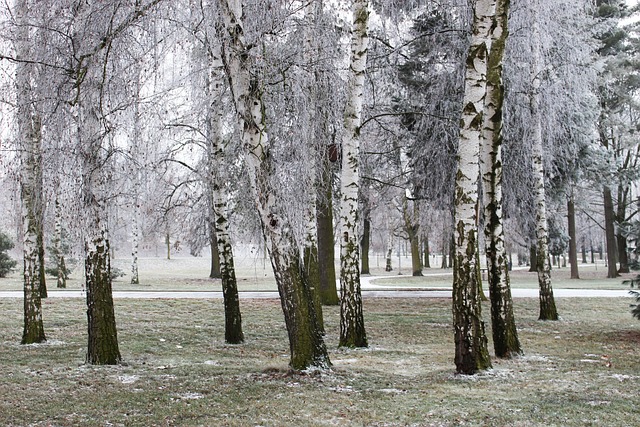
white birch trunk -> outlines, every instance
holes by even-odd
[[[83,231],[85,236],[85,271],[88,329],[87,362],[91,364],[118,364],[121,360],[118,344],[112,293],[112,286],[110,264],[110,248],[108,238],[108,219],[106,197],[109,186],[108,177],[105,169],[107,152],[104,142],[105,132],[102,126],[100,108],[101,102],[100,95],[102,88],[102,69],[95,56],[86,60],[83,68],[79,71],[75,110],[75,117],[78,128],[78,144],[77,149],[82,161],[82,206],[84,221]]]
[[[218,252],[225,310],[225,342],[235,344],[242,343],[244,339],[234,263],[232,244],[229,229],[225,188],[227,163],[225,159],[222,131],[222,122],[224,86],[224,68],[219,46],[210,47],[212,53],[209,66],[209,75],[207,83],[207,94],[211,103],[207,115],[207,129],[209,169],[209,186],[214,217],[210,226],[214,227]]]
[[[495,0],[478,0],[475,5],[472,37],[466,65],[465,88],[458,152],[458,170],[456,176],[454,202],[455,209],[454,218],[455,251],[453,289],[453,319],[455,335],[455,360],[457,371],[464,374],[471,374],[491,366],[481,311],[480,272],[478,262],[478,208],[479,150],[481,137],[482,117],[486,92],[486,77],[491,25],[495,11]]]
[[[66,288],[66,284],[67,274],[65,260],[62,245],[63,241],[62,222],[62,211],[57,191],[56,193],[54,207],[55,224],[54,225],[54,249],[56,260],[57,288]]]
[[[142,143],[140,104],[140,93],[141,89],[140,78],[140,70],[136,74],[135,89],[133,134],[132,147],[132,155],[134,167],[133,176],[133,208],[131,225],[132,243],[131,276],[130,284],[139,284],[139,271],[138,267],[140,222],[140,198],[142,183],[141,173],[139,164],[140,160],[140,147]]]
[[[493,29],[491,34],[492,45],[489,57],[487,75],[487,93],[484,107],[481,149],[481,172],[484,194],[483,198],[485,223],[485,247],[491,304],[492,328],[495,354],[499,357],[510,357],[521,352],[514,319],[508,267],[508,258],[505,246],[502,222],[502,127],[503,121],[502,117],[504,94],[502,75],[502,60],[508,31],[507,22],[509,0],[497,0]]]
[[[344,118],[344,136],[342,142],[342,168],[341,181],[340,228],[341,266],[340,271],[341,299],[340,346],[355,347],[364,347],[368,345],[364,326],[359,267],[359,238],[358,229],[359,221],[358,200],[360,149],[360,134],[361,118],[364,94],[364,84],[369,40],[368,33],[369,12],[367,0],[353,0],[353,22],[351,32],[351,45],[350,70]]]
[[[291,355],[290,365],[294,369],[304,369],[312,367],[327,367],[330,363],[317,318],[312,295],[302,273],[302,259],[291,230],[280,213],[277,196],[270,187],[269,183],[274,174],[269,153],[270,143],[266,129],[261,84],[257,78],[251,75],[248,62],[252,54],[244,39],[243,6],[240,0],[225,0],[219,4],[226,34],[222,35],[230,44],[225,49],[225,63],[239,122],[243,131],[243,145],[245,152],[245,163],[256,204],[279,292],[288,333]]]
[[[42,342],[46,340],[44,332],[42,317],[40,283],[44,267],[41,262],[40,253],[42,238],[42,174],[41,127],[40,120],[34,109],[31,93],[32,66],[19,61],[16,67],[16,81],[18,116],[18,134],[20,150],[21,174],[22,229],[24,266],[23,270],[24,308],[24,326],[22,344]],[[28,0],[18,0],[16,4],[15,12],[19,24],[18,35],[15,45],[18,60],[30,60],[31,42],[29,21],[30,11]]]
[[[542,129],[541,118],[539,106],[539,76],[542,70],[539,26],[537,8],[533,7],[534,15],[532,25],[533,40],[532,71],[532,79],[533,87],[530,97],[531,119],[533,127],[533,132],[531,144],[532,150],[532,164],[534,179],[534,200],[536,213],[537,265],[539,288],[540,311],[539,320],[559,320],[552,289],[549,259],[549,250],[548,245],[549,241],[546,208]]]

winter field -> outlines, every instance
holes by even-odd
[[[400,299],[364,298],[364,308],[370,348],[363,350],[337,349],[339,307],[325,307],[326,339],[333,365],[331,371],[293,374],[288,371],[288,344],[278,300],[241,300],[246,344],[234,346],[224,344],[222,300],[153,300],[119,299],[115,301],[120,345],[125,364],[113,367],[84,365],[86,309],[84,300],[52,298],[42,301],[48,343],[21,347],[22,299],[0,299],[0,364],[2,371],[0,378],[0,426],[313,426],[317,425],[416,426],[630,426],[640,415],[634,401],[640,391],[640,325],[628,314],[628,298],[557,298],[561,322],[538,322],[537,299],[515,298],[515,313],[525,355],[514,360],[493,360],[493,370],[473,377],[454,375],[450,299]],[[219,290],[219,281],[208,279],[207,258],[141,259],[141,289],[166,289]],[[582,266],[585,280],[569,281],[568,269],[554,270],[555,287],[623,288],[619,280],[599,279],[605,270]],[[275,289],[270,275],[259,263],[239,262],[241,290]],[[389,283],[388,287],[438,286],[450,284],[450,276],[397,277],[397,270],[376,283]],[[514,271],[514,287],[528,286],[536,280],[533,273]],[[19,277],[0,279],[1,290],[19,289]],[[130,289],[126,276],[115,282],[115,289]],[[485,318],[489,324],[487,303],[483,304]],[[424,273],[443,274],[437,267]],[[69,287],[80,287],[77,278]]]

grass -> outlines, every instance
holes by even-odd
[[[388,426],[626,426],[635,424],[640,412],[634,404],[640,388],[640,327],[629,315],[627,299],[557,299],[561,322],[537,321],[537,299],[516,299],[515,309],[525,356],[511,360],[493,359],[493,370],[471,377],[454,375],[450,299],[372,299],[363,301],[370,348],[358,350],[337,349],[339,307],[325,307],[326,340],[334,367],[329,371],[295,374],[288,371],[288,345],[278,300],[242,300],[246,344],[232,346],[224,343],[222,300],[115,300],[121,350],[125,364],[113,367],[96,367],[83,364],[86,341],[84,300],[78,299],[52,299],[44,301],[44,318],[49,342],[41,345],[21,346],[22,300],[0,298],[0,364],[2,371],[0,378],[0,425],[15,426]]]

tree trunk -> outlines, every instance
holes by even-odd
[[[403,201],[403,208],[404,228],[408,235],[411,253],[412,265],[412,276],[423,276],[419,239],[419,228],[417,222],[419,216],[418,207],[414,202],[413,215],[409,211],[409,200],[405,197]]]
[[[429,235],[428,230],[427,232],[423,237],[422,242],[423,240],[423,249],[424,263],[423,261],[424,268],[431,268],[430,263],[430,258],[429,239]]]
[[[615,230],[615,216],[612,195],[609,187],[605,186],[603,191],[604,203],[605,232],[606,244],[606,250],[608,269],[607,274],[607,278],[615,278],[619,276],[616,266],[617,259],[617,252]]]
[[[457,152],[458,162],[458,169],[456,174],[454,204],[454,230],[455,252],[453,267],[453,317],[456,369],[458,373],[469,375],[491,367],[484,324],[482,319],[479,289],[480,267],[478,263],[478,205],[479,153],[482,125],[482,115],[486,92],[486,81],[488,46],[495,7],[495,0],[478,0],[475,4],[471,44],[466,63],[463,109],[460,124],[460,138]]]
[[[617,253],[618,257],[619,267],[617,271],[619,273],[629,273],[630,271],[629,267],[627,239],[623,232],[623,227],[620,226],[625,223],[626,217],[626,212],[628,188],[626,188],[622,185],[618,185],[616,220],[619,226],[616,232]]]
[[[509,0],[497,0],[492,29],[492,43],[488,61],[486,97],[483,115],[481,166],[484,195],[483,199],[485,220],[485,249],[487,260],[487,272],[491,303],[491,313],[494,348],[497,357],[508,358],[522,353],[514,317],[509,274],[509,261],[504,241],[504,233],[502,223],[503,216],[502,185],[502,127],[503,123],[502,112],[504,96],[502,74],[502,60],[508,33],[507,22]]]
[[[534,195],[536,218],[537,260],[537,267],[539,287],[540,312],[539,320],[559,320],[555,304],[551,282],[548,243],[549,238],[548,233],[544,171],[543,148],[541,117],[539,106],[539,88],[540,84],[539,77],[542,68],[541,63],[541,46],[537,11],[534,7],[533,30],[533,50],[531,71],[532,75],[533,87],[530,97],[530,105],[533,129],[532,142],[532,164],[534,179]]]
[[[387,243],[387,250],[385,260],[385,271],[388,272],[393,271],[392,263],[393,243],[393,238],[391,234],[390,233]]]
[[[87,99],[80,103],[78,120],[79,130],[79,147],[83,160],[83,209],[86,221],[85,230],[85,275],[88,327],[88,337],[87,362],[91,364],[106,365],[118,364],[121,360],[118,344],[112,290],[110,263],[110,249],[107,229],[106,186],[108,185],[103,168],[106,163],[106,150],[103,146],[103,133],[99,118],[99,110],[100,102],[98,98],[100,92],[101,74],[95,70],[87,70],[84,82]]]
[[[587,263],[586,249],[586,245],[583,243],[581,247],[582,263],[585,264]]]
[[[341,203],[340,207],[341,237],[341,267],[340,272],[341,294],[341,313],[339,346],[354,347],[368,347],[364,324],[359,269],[358,197],[360,152],[360,129],[368,45],[368,23],[369,19],[368,0],[353,0],[353,21],[351,33],[351,50],[349,82],[347,89],[342,146]]]
[[[529,272],[537,272],[537,248],[536,244],[531,244],[529,248],[529,257],[530,267]]]
[[[222,276],[221,269],[220,254],[217,242],[219,241],[216,234],[215,215],[213,208],[210,213],[209,226],[209,237],[211,252],[211,265],[209,278],[216,279],[220,279]],[[213,204],[213,200],[211,203]]]
[[[134,126],[133,138],[131,142],[131,151],[134,162],[133,181],[133,208],[131,228],[132,240],[132,244],[131,277],[130,284],[139,285],[139,275],[138,264],[140,233],[140,196],[142,188],[142,178],[140,168],[137,163],[140,162],[140,148],[142,144],[141,115],[140,110],[141,70],[137,69],[135,82],[134,117],[133,128]]]
[[[365,217],[363,220],[363,231],[361,241],[361,255],[362,253],[361,262],[361,274],[370,274],[369,259],[370,233],[370,220],[368,217],[368,213],[365,212]]]
[[[165,243],[167,251],[167,258],[165,259],[170,260],[171,258],[171,244],[170,235],[169,231],[166,231],[165,236]]]
[[[20,149],[20,181],[22,210],[23,267],[24,312],[24,326],[21,344],[32,344],[46,341],[43,324],[41,302],[43,296],[42,279],[44,272],[42,245],[42,215],[43,211],[42,190],[42,144],[41,123],[33,105],[31,83],[33,71],[30,64],[18,62],[15,69],[17,101],[18,138]],[[16,18],[19,24],[18,28],[19,36],[15,43],[16,53],[18,60],[30,58],[31,44],[28,21],[29,17],[29,6],[27,0],[18,0],[15,6]]]
[[[289,339],[291,357],[290,364],[292,369],[301,370],[313,367],[326,368],[330,363],[317,316],[312,292],[305,278],[301,256],[290,227],[280,214],[282,208],[274,192],[270,191],[269,184],[275,172],[271,163],[270,142],[265,126],[266,121],[261,89],[262,87],[256,76],[251,74],[246,59],[252,55],[251,46],[245,45],[243,25],[243,6],[239,0],[225,0],[220,3],[220,13],[224,28],[224,34],[220,34],[229,45],[225,47],[225,68],[231,87],[240,127],[243,131],[243,145],[245,152],[245,163],[257,209],[279,292]],[[221,30],[223,26],[215,26]]]
[[[335,248],[333,222],[333,195],[331,177],[332,175],[331,166],[327,165],[321,173],[321,189],[318,196],[316,213],[317,229],[318,260],[320,277],[320,296],[323,305],[339,305],[339,300],[336,282],[335,259]]]
[[[577,243],[575,221],[575,206],[572,194],[568,200],[567,210],[568,222],[568,229],[570,241],[569,244],[569,256],[571,272],[571,279],[579,279],[578,262],[577,247]],[[584,258],[584,252],[583,255]]]
[[[449,250],[448,247],[448,235],[445,230],[443,230],[442,245],[442,258],[441,267],[442,269],[446,269],[448,265],[447,262],[447,254]]]
[[[227,180],[227,173],[228,163],[225,158],[225,150],[222,134],[223,121],[222,117],[225,107],[222,102],[224,91],[224,66],[219,46],[208,46],[209,58],[209,71],[206,89],[210,105],[207,112],[206,123],[207,152],[209,176],[208,180],[210,211],[210,238],[215,240],[211,246],[212,264],[210,278],[221,277],[225,315],[225,342],[232,344],[239,344],[244,342],[244,337],[232,246],[229,229],[225,188],[224,184]]]
[[[67,272],[62,245],[63,234],[62,229],[62,214],[57,191],[56,193],[54,207],[55,224],[54,227],[54,237],[53,241],[54,245],[53,249],[56,266],[57,288],[66,288]]]

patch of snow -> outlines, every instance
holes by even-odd
[[[517,359],[520,360],[528,362],[548,362],[550,361],[548,357],[539,355],[531,355],[527,356],[522,356]]]
[[[609,401],[590,401],[586,403],[591,406],[598,406],[609,405],[612,403]]]
[[[396,394],[400,394],[407,393],[407,391],[394,388],[387,388],[385,389],[380,389],[379,391],[383,393]]]
[[[359,359],[351,358],[353,359],[341,359],[333,360],[332,363],[337,364],[347,364],[358,363],[359,361]]]
[[[586,359],[581,359],[580,362],[587,363],[598,363],[599,361],[600,360]]]
[[[123,384],[132,384],[136,382],[139,378],[139,376],[135,375],[120,375],[122,376],[118,376],[118,380]]]
[[[614,374],[609,377],[614,378],[622,382],[626,380],[638,379],[640,377],[636,376],[627,375],[623,374]]]
[[[211,360],[207,360],[203,363],[206,365],[215,366],[221,366],[221,363],[217,361]]]
[[[353,388],[352,386],[344,385],[339,385],[335,387],[330,387],[327,389],[340,393],[351,393],[356,392]]]
[[[48,340],[41,343],[24,344],[20,344],[20,347],[42,347],[57,346],[66,345],[66,342],[58,340]]]
[[[199,393],[191,392],[187,392],[185,393],[179,394],[176,396],[180,399],[185,400],[194,400],[204,398],[204,395],[203,395]]]

